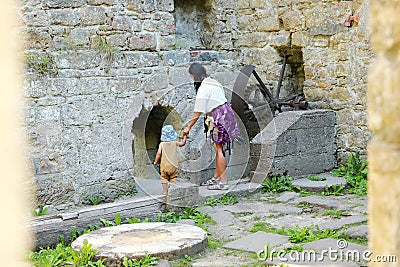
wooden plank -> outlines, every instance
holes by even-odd
[[[63,213],[55,215],[39,217],[31,221],[28,227],[34,235],[34,244],[36,249],[43,247],[54,247],[59,241],[59,236],[63,236],[67,243],[71,237],[71,233],[74,228],[79,232],[83,232],[83,230],[88,229],[88,225],[95,225],[103,227],[100,221],[101,218],[110,221],[114,221],[116,214],[119,213],[122,220],[129,218],[136,217],[140,219],[148,218],[152,219],[156,219],[157,215],[161,213],[165,206],[165,197],[162,196],[158,197],[145,197],[119,202],[102,204],[91,207],[86,207],[70,213]]]

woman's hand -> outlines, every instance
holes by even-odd
[[[190,127],[186,127],[183,131],[183,136],[187,136],[188,135],[190,131]]]

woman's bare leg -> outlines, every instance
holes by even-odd
[[[214,145],[216,152],[216,169],[214,177],[220,177],[221,182],[223,183],[227,183],[226,170],[226,159],[223,152],[223,145],[221,144],[214,144]]]

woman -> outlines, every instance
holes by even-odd
[[[207,114],[207,120],[210,132],[211,132],[210,136],[214,144],[216,155],[216,168],[214,177],[201,184],[202,185],[208,185],[208,189],[215,190],[224,190],[228,189],[226,173],[226,160],[224,150],[224,145],[228,144],[240,134],[234,113],[225,96],[222,85],[212,78],[209,78],[204,67],[198,63],[193,63],[189,69],[189,73],[193,81],[196,92],[196,98],[193,116],[188,125],[183,132],[184,136],[188,135],[192,126],[193,126],[202,114]]]

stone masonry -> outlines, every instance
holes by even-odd
[[[37,191],[36,204],[54,205],[61,209],[83,204],[88,201],[88,197],[99,194],[107,201],[113,200],[118,194],[129,191],[133,187],[136,163],[140,157],[148,161],[144,137],[133,133],[139,117],[144,116],[157,105],[178,111],[182,125],[189,119],[194,95],[187,72],[190,61],[203,60],[210,74],[231,90],[241,65],[253,64],[268,87],[276,88],[282,64],[283,54],[290,53],[294,55],[288,63],[283,83],[282,96],[304,91],[312,108],[334,109],[337,117],[337,161],[342,162],[350,152],[360,151],[363,156],[371,135],[366,124],[366,70],[374,55],[369,44],[367,25],[368,1],[296,1],[220,0],[192,1],[189,5],[186,1],[118,0],[23,0],[20,9],[25,44],[26,68],[24,93],[26,115],[25,126],[29,139],[28,154]],[[359,20],[346,27],[342,24],[352,13],[359,14]],[[194,49],[214,49],[202,58],[193,53]]]

